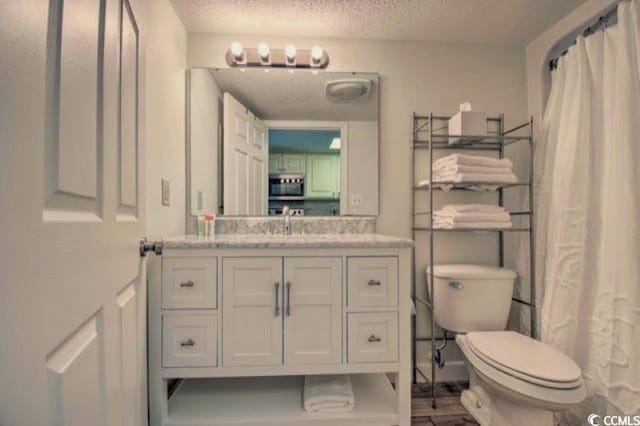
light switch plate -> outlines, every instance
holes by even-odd
[[[162,205],[165,206],[169,206],[170,204],[170,183],[167,179],[162,179],[161,182],[162,187],[161,191],[162,197]]]

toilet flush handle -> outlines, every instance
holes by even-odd
[[[462,290],[464,286],[463,285],[461,282],[455,281],[450,281],[449,283],[449,287],[450,287],[457,290]]]

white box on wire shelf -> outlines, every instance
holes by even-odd
[[[456,137],[449,138],[449,144],[456,144],[472,142],[487,136],[487,116],[485,112],[467,111],[459,111],[448,120],[449,135],[456,135]],[[458,137],[461,135],[466,137]]]

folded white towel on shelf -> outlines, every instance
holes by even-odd
[[[460,213],[486,213],[505,212],[506,210],[502,207],[497,205],[487,204],[447,204],[442,206],[441,211],[446,211]]]
[[[441,210],[434,212],[434,219],[449,221],[452,223],[477,222],[510,222],[510,217],[509,213],[505,211],[497,212],[475,212],[463,213],[463,214],[452,211],[444,211]]]
[[[441,229],[502,229],[511,228],[512,224],[510,215],[503,207],[494,205],[484,204],[450,204],[443,207],[433,213],[433,222],[434,228]]]
[[[434,218],[434,228],[439,229],[507,229],[512,227],[512,222],[458,222],[454,222],[447,219],[438,219]]]
[[[355,405],[355,401],[350,379],[348,375],[314,375],[305,377],[303,393],[303,403],[305,411],[318,413],[331,412],[347,412],[352,411]]]
[[[497,167],[479,166],[471,165],[449,164],[442,164],[438,165],[434,164],[433,170],[434,174],[441,172],[460,173],[472,173],[495,174],[508,174],[512,173],[512,167]]]
[[[513,164],[510,159],[505,158],[501,159],[481,156],[475,156],[457,153],[454,153],[439,159],[434,162],[434,168],[438,168],[449,165],[458,165],[479,166],[503,168],[513,168]]]
[[[508,184],[517,182],[517,178],[513,173],[501,174],[471,173],[458,173],[443,172],[434,174],[434,182],[439,182],[470,183],[503,183]]]
[[[474,191],[480,192],[493,191],[497,190],[501,185],[476,184],[463,182],[459,184],[448,184],[436,183],[435,187],[436,186],[446,192],[450,191],[455,186],[460,187]],[[418,182],[418,187],[425,188],[429,186],[429,180],[422,180]]]
[[[517,178],[512,170],[513,164],[511,160],[469,155],[455,153],[437,160],[433,163],[432,174],[435,186],[445,191],[449,191],[455,187],[460,187],[476,191],[494,191],[506,184],[512,184],[517,182]],[[430,181],[422,179],[417,186],[428,187]]]

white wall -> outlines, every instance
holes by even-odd
[[[256,46],[263,40],[273,47],[281,47],[291,42],[299,48],[308,48],[316,43],[322,45],[330,56],[329,71],[358,72],[376,72],[380,74],[380,144],[379,148],[380,212],[377,222],[377,232],[404,237],[411,237],[411,166],[412,112],[445,114],[455,112],[462,101],[470,101],[475,110],[485,111],[491,114],[505,113],[508,127],[527,121],[524,50],[520,47],[505,47],[480,45],[416,42],[331,39],[289,38],[268,36],[222,35],[189,33],[188,60],[190,67],[228,67],[223,57],[232,41],[239,40],[246,46]],[[493,235],[468,235],[456,234],[436,238],[439,249],[436,261],[444,263],[457,261],[490,264],[497,262],[497,238]],[[425,235],[419,235],[416,241],[416,270],[420,294],[424,294],[424,269],[427,256]],[[445,200],[493,201],[496,197],[492,195],[456,195],[438,196],[438,204]],[[419,334],[428,335],[426,315],[420,314],[424,321],[418,325]],[[527,167],[519,167],[517,173],[524,179],[528,173]],[[426,157],[422,157],[418,164],[427,175]],[[522,159],[522,152],[516,150],[516,157]],[[515,250],[516,245],[508,245],[507,250]]]
[[[190,211],[193,215],[208,213],[218,214],[218,180],[219,145],[222,141],[218,140],[218,127],[221,123],[222,117],[222,95],[219,88],[210,71],[205,69],[192,69],[190,73],[190,121],[189,125],[190,153],[190,176],[191,180]],[[202,191],[202,208],[198,210],[198,191]]]
[[[146,61],[146,177],[145,181],[147,196],[146,203],[147,235],[150,239],[171,235],[183,234],[185,226],[185,78],[187,43],[187,33],[168,0],[154,0],[148,2]],[[163,178],[170,181],[170,206],[163,206],[161,202],[161,182]]]

